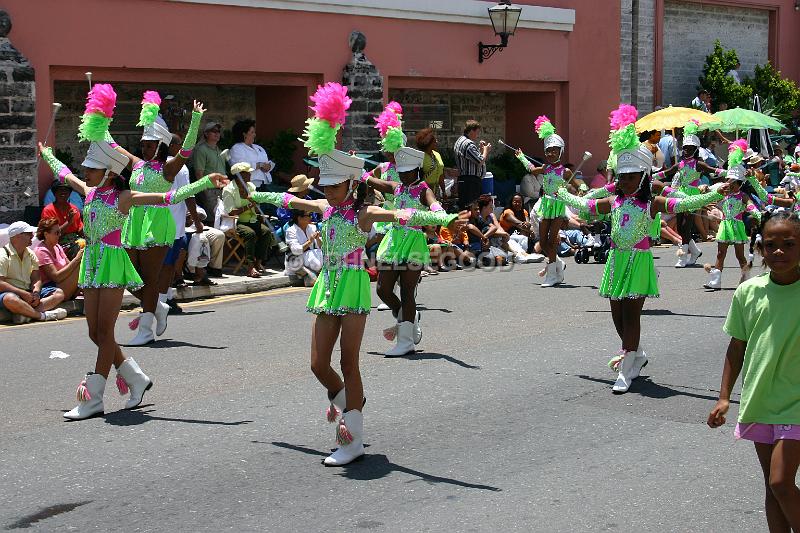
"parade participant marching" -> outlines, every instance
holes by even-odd
[[[640,346],[642,308],[646,298],[659,297],[658,283],[649,238],[655,215],[660,212],[671,213],[688,212],[721,199],[722,195],[716,191],[685,198],[669,198],[651,195],[650,174],[653,154],[639,143],[634,124],[638,114],[634,106],[622,105],[610,115],[612,131],[609,142],[617,159],[617,185],[614,196],[598,200],[579,197],[571,194],[563,187],[555,195],[567,205],[587,211],[592,215],[611,213],[611,246],[600,287],[600,295],[610,300],[612,317],[617,332],[622,342],[622,353],[609,362],[609,366],[618,371],[618,377],[612,388],[614,393],[625,393],[648,361],[645,352]],[[727,191],[724,185],[721,190]]]
[[[336,429],[337,450],[323,461],[326,466],[339,466],[347,464],[363,455],[363,387],[359,366],[359,354],[367,316],[371,308],[371,300],[369,276],[364,267],[364,248],[369,232],[374,222],[396,223],[406,226],[458,223],[459,216],[410,209],[390,211],[364,203],[367,185],[360,182],[363,171],[364,160],[335,149],[337,134],[345,122],[346,112],[351,103],[346,88],[337,83],[326,83],[313,96],[315,117],[308,119],[304,134],[309,153],[319,157],[320,178],[319,183],[325,194],[325,200],[310,200],[300,199],[288,193],[251,193],[252,200],[322,214],[320,227],[323,255],[323,266],[308,299],[307,310],[316,315],[312,328],[311,347],[311,367],[316,377],[327,390],[330,404],[327,414],[329,422],[336,422],[339,412],[343,413]],[[342,378],[331,366],[331,355],[340,335]]]
[[[759,231],[763,238],[757,248],[770,272],[745,281],[736,289],[723,329],[731,337],[724,363],[719,399],[709,415],[707,422],[713,429],[725,424],[732,390],[741,372],[742,388],[735,438],[753,441],[764,478],[766,519],[770,532],[800,531],[800,492],[796,483],[800,452],[800,323],[797,319],[797,303],[800,299],[800,214],[781,211],[764,215]]]
[[[746,182],[746,175],[747,171],[742,164],[744,154],[748,149],[746,141],[740,139],[730,144],[729,151],[727,175],[730,191],[719,204],[720,209],[723,215],[716,238],[718,246],[716,265],[707,264],[703,267],[709,272],[709,280],[703,287],[718,290],[722,287],[721,277],[729,246],[733,244],[736,257],[741,269],[741,275],[739,283],[745,281],[749,268],[747,259],[745,255],[744,246],[749,240],[743,219],[744,212],[748,212],[759,223],[761,215],[755,205],[748,201],[749,197],[743,189]]]
[[[97,84],[91,90],[80,128],[79,139],[92,141],[83,164],[85,181],[79,179],[53,155],[53,149],[39,144],[40,154],[58,179],[69,184],[73,189],[86,197],[84,209],[84,225],[87,242],[80,268],[78,285],[84,290],[85,312],[90,337],[98,349],[94,372],[88,372],[77,389],[78,405],[63,415],[66,419],[77,420],[103,415],[103,394],[112,363],[117,368],[117,385],[121,394],[131,393],[124,409],[132,409],[141,404],[145,392],[151,388],[152,381],[132,358],[126,358],[115,341],[114,329],[121,305],[124,289],[135,290],[142,286],[142,282],[122,244],[121,231],[130,209],[135,206],[176,203],[204,189],[224,184],[225,176],[213,175],[172,193],[141,193],[125,190],[124,181],[119,175],[129,163],[129,159],[104,140],[115,108],[116,96],[111,85]]]
[[[167,206],[134,206],[130,211],[123,232],[123,242],[137,271],[142,275],[144,286],[133,294],[141,300],[142,314],[130,325],[132,329],[138,328],[137,335],[126,345],[139,346],[151,343],[166,330],[169,307],[166,303],[158,301],[159,291],[158,282],[167,252],[174,243],[176,232],[175,220]],[[121,153],[130,159],[128,165],[132,172],[129,182],[130,190],[139,192],[165,193],[169,191],[173,180],[190,156],[197,137],[200,121],[205,110],[200,102],[194,100],[191,122],[181,148],[175,157],[167,160],[172,136],[163,120],[158,114],[161,98],[156,91],[145,91],[138,126],[145,126],[141,141],[142,159],[138,158],[116,144],[108,137],[109,142]],[[154,319],[156,323],[155,336],[153,329]]]
[[[723,170],[709,166],[699,158],[700,140],[697,134],[699,124],[695,121],[690,121],[685,125],[682,147],[682,157],[680,161],[669,168],[655,174],[654,178],[661,180],[672,178],[672,187],[688,196],[700,194],[699,186],[701,175],[706,174],[720,176],[724,174]],[[696,213],[682,213],[677,215],[678,228],[683,244],[678,252],[679,260],[674,267],[679,268],[694,265],[703,253],[697,246],[693,238],[695,222],[701,216]],[[703,234],[701,238],[706,238]]]
[[[415,345],[421,341],[422,333],[420,324],[421,314],[416,308],[416,298],[415,291],[423,269],[431,263],[426,235],[421,227],[391,224],[377,251],[377,260],[383,266],[378,271],[377,293],[381,300],[388,305],[397,321],[397,325],[384,332],[387,340],[396,340],[396,345],[385,353],[390,357],[402,356],[415,351]],[[424,157],[424,152],[404,146],[395,151],[395,162],[400,180],[400,184],[379,179],[380,173],[376,171],[366,184],[385,195],[390,193],[397,209],[413,208],[419,210],[445,213],[436,199],[434,193],[422,179],[420,171]],[[393,292],[398,282],[400,287],[400,298]]]
[[[564,166],[561,160],[565,149],[565,143],[562,137],[556,134],[556,130],[550,120],[545,116],[539,116],[535,122],[535,130],[539,137],[544,143],[546,164],[541,167],[536,167],[529,162],[520,149],[515,154],[529,173],[536,176],[543,175],[543,195],[541,199],[539,234],[542,252],[547,258],[548,263],[544,271],[544,280],[541,287],[551,287],[564,282],[564,263],[557,255],[557,251],[560,240],[559,232],[565,224],[566,218],[565,204],[555,196],[555,192],[567,182],[571,181],[573,177],[572,171]]]

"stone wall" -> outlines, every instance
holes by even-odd
[[[208,110],[204,116],[203,124],[211,119],[220,122],[225,130],[230,130],[236,121],[248,118],[256,119],[255,87],[158,84],[113,83],[118,96],[114,119],[110,129],[117,142],[134,152],[138,147],[142,129],[136,126],[141,108],[141,95],[146,90],[157,90],[162,98],[161,111],[171,130],[183,135],[188,127],[193,99],[201,100]],[[68,82],[55,82],[54,99],[63,105],[56,122],[56,145],[59,151],[71,153],[73,166],[81,163],[89,144],[77,142],[77,129],[84,109],[88,83]]]
[[[621,0],[621,23],[620,30],[621,36],[620,67],[620,100],[636,106],[639,110],[641,115],[651,112],[654,107],[652,82],[654,73],[655,0]]]
[[[21,219],[26,206],[38,206],[37,165],[35,119],[35,100],[34,71],[27,59],[14,48],[7,37],[11,27],[11,22],[6,12],[0,10],[0,222],[6,223]]]
[[[422,90],[394,89],[389,92],[390,99],[398,101],[404,108],[405,116],[410,118],[414,116],[414,105],[432,106],[437,109],[448,110],[447,114],[433,120],[443,123],[444,129],[438,129],[437,136],[441,154],[447,159],[452,157],[452,147],[459,136],[463,134],[463,130],[466,120],[473,119],[478,120],[482,126],[482,138],[497,147],[497,139],[505,137],[506,127],[506,99],[504,93],[484,92],[453,92]],[[405,131],[409,137],[409,145],[414,146],[413,136],[417,133],[415,129],[406,127]]]
[[[355,52],[351,61],[343,70],[342,84],[348,89],[348,96],[353,100],[348,112],[347,122],[342,134],[341,149],[346,151],[353,150],[363,154],[369,154],[378,151],[374,118],[383,110],[383,79],[375,65],[366,58],[362,47]],[[364,40],[364,46],[366,37],[361,36]]]
[[[735,49],[741,62],[740,76],[752,76],[755,64],[764,64],[768,59],[769,11],[750,7],[733,7],[666,0],[664,19],[664,56],[662,105],[688,106],[695,96],[705,58],[713,49],[715,40],[719,39],[723,47]]]

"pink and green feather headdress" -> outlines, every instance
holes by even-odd
[[[405,145],[406,138],[402,131],[402,107],[398,102],[394,101],[388,103],[381,114],[373,120],[377,121],[375,127],[379,131],[380,139],[379,144],[384,152],[390,153],[394,153]]]
[[[316,93],[309,98],[316,104],[311,108],[314,112],[315,116],[306,120],[306,126],[303,133],[304,138],[304,146],[308,148],[309,154],[318,156],[330,153],[335,149],[338,132],[345,123],[348,110],[353,101],[347,96],[347,88],[336,82],[329,82],[322,86],[318,86]]]
[[[554,126],[548,117],[544,115],[541,115],[535,120],[534,125],[534,129],[540,139],[543,140],[551,136],[557,134]]]
[[[729,152],[728,157],[728,169],[731,169],[743,163],[745,153],[748,149],[747,141],[742,138],[731,143],[728,148]]]
[[[610,113],[609,118],[611,128],[608,143],[614,153],[617,154],[625,150],[636,149],[639,147],[640,143],[635,127],[635,123],[638,117],[638,111],[634,106],[627,104],[620,104],[618,108]]]
[[[137,126],[148,126],[153,124],[159,115],[160,109],[161,98],[158,92],[154,91],[145,91],[141,102],[142,106],[139,119]]]
[[[81,124],[79,125],[78,138],[81,141],[103,141],[112,120],[117,96],[113,88],[110,84],[95,84],[89,92],[87,96],[87,101],[84,113],[81,118]]]

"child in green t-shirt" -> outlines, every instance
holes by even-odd
[[[765,215],[760,228],[761,241],[756,245],[770,272],[749,280],[738,286],[723,330],[732,337],[727,351],[718,401],[708,417],[708,426],[715,428],[725,424],[731,391],[738,377],[742,372],[742,391],[735,437],[754,441],[766,486],[765,510],[770,531],[800,531],[800,491],[795,483],[800,457],[800,314],[797,309],[800,298],[800,215],[796,212],[784,211]]]

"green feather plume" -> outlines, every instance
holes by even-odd
[[[728,160],[728,168],[731,169],[736,166],[741,164],[744,158],[744,153],[739,147],[729,153]]]
[[[392,127],[388,129],[386,134],[379,142],[384,152],[394,153],[402,147],[404,146],[405,142],[404,136],[402,130],[397,127]]]
[[[310,118],[306,120],[306,126],[302,135],[305,137],[304,146],[308,148],[310,155],[323,155],[332,152],[336,145],[336,140],[337,134],[341,126],[337,124],[336,127],[331,127],[330,123],[325,120],[317,118]]]
[[[555,128],[551,122],[545,122],[540,126],[538,133],[538,137],[543,140],[550,136],[555,134],[556,132]]]
[[[632,149],[638,147],[640,143],[638,136],[635,129],[635,124],[630,124],[622,129],[610,132],[609,144],[614,152],[618,153],[624,150]]]
[[[81,118],[81,123],[78,129],[78,137],[79,141],[103,141],[112,120],[99,113],[86,113]]]
[[[160,110],[159,106],[154,104],[148,103],[143,104],[140,114],[139,123],[138,121],[137,126],[147,126],[153,124],[158,116]]]

